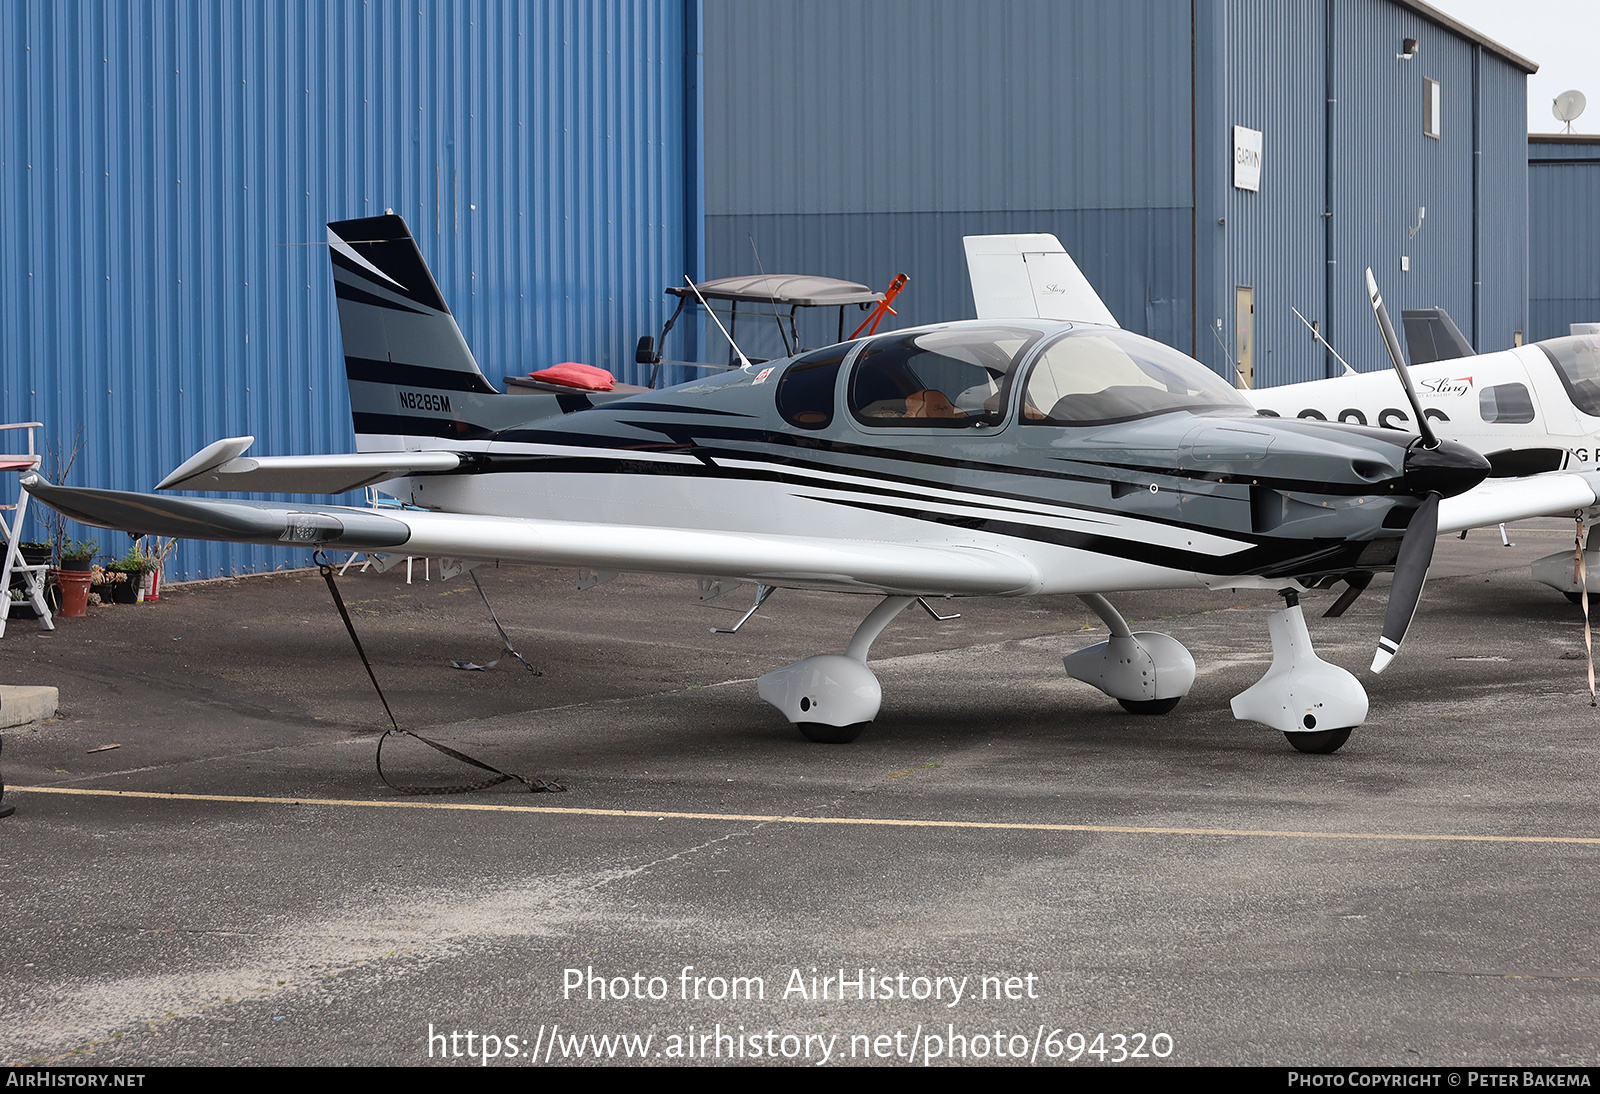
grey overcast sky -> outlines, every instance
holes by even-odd
[[[1588,99],[1587,109],[1573,125],[1573,133],[1600,134],[1600,4],[1592,0],[1429,0],[1433,6],[1540,65],[1540,71],[1528,79],[1528,128],[1531,133],[1563,132],[1563,127],[1550,112],[1553,99],[1562,91],[1576,88]]]

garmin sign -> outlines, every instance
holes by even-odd
[[[1260,189],[1263,137],[1263,132],[1235,125],[1233,129],[1233,184],[1235,188],[1256,192]]]

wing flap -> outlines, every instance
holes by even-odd
[[[337,494],[420,471],[450,471],[459,467],[462,459],[458,453],[439,451],[398,451],[307,456],[249,457],[243,456],[255,438],[239,437],[215,441],[183,463],[156,486],[157,490],[204,490],[277,493]]]
[[[177,497],[51,486],[33,474],[23,482],[31,494],[71,518],[96,527],[185,538],[351,550],[401,550],[410,555],[666,574],[710,575],[772,585],[796,585],[917,595],[1009,595],[1031,592],[1041,584],[1039,572],[1028,559],[991,548],[947,543],[921,544],[618,525],[412,511]]]

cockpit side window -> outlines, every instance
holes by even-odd
[[[1552,362],[1569,396],[1577,409],[1591,416],[1600,416],[1600,335],[1579,335],[1538,342],[1538,346]]]
[[[968,428],[996,425],[1003,421],[1006,383],[1014,365],[1039,336],[1038,332],[1005,327],[966,327],[884,337],[868,345],[856,360],[850,384],[849,403],[853,416],[862,424],[875,427]]]
[[[778,412],[785,421],[801,429],[820,430],[831,424],[834,412],[836,383],[839,368],[852,346],[840,345],[817,351],[797,359],[786,368],[778,381],[775,398]]]
[[[1072,331],[1043,349],[1029,374],[1019,417],[1023,424],[1084,425],[1118,422],[1176,410],[1247,409],[1250,405],[1215,373],[1175,350],[1137,335],[1103,328]]]

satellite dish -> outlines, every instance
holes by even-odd
[[[1553,101],[1552,111],[1556,119],[1566,124],[1567,133],[1571,131],[1571,123],[1582,114],[1586,106],[1586,99],[1582,92],[1577,90],[1568,90],[1559,94]]]

